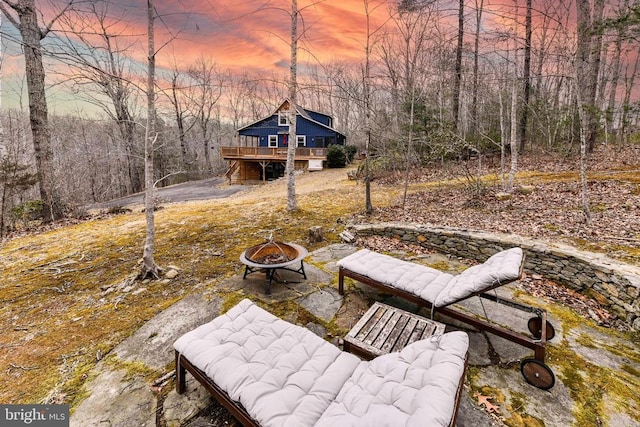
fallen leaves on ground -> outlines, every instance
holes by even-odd
[[[477,392],[473,394],[476,398],[479,406],[484,406],[486,411],[489,413],[497,413],[499,409],[500,408],[489,401],[494,397],[483,395]]]

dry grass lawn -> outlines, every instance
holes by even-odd
[[[163,269],[173,265],[180,270],[176,279],[139,282],[134,280],[139,268],[145,230],[144,217],[139,207],[132,213],[94,219],[74,225],[11,239],[0,246],[0,296],[2,303],[0,310],[0,371],[4,373],[0,402],[15,403],[51,402],[77,404],[83,397],[82,384],[87,381],[91,368],[120,342],[156,314],[188,294],[211,286],[223,278],[241,272],[238,256],[247,247],[263,240],[272,232],[277,239],[302,244],[312,250],[337,240],[346,220],[364,221],[364,184],[348,180],[345,169],[304,174],[296,179],[299,211],[292,214],[286,212],[286,188],[284,180],[253,188],[228,198],[166,205],[156,213],[156,261]],[[386,185],[374,182],[372,186],[373,203],[384,219],[428,218],[425,206],[413,200],[411,206],[414,216],[401,215],[396,206],[403,190],[402,184]],[[323,226],[326,242],[310,245],[306,240],[308,228],[317,225]],[[429,220],[436,221],[441,207],[436,199],[429,203]],[[445,217],[450,220],[465,206],[447,205]],[[469,193],[464,181],[458,181],[458,197],[467,197]],[[410,186],[410,194],[425,191],[425,184],[417,183]],[[637,199],[639,193],[636,181],[631,191]]]

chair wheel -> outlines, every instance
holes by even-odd
[[[542,335],[542,319],[539,317],[532,317],[528,322],[528,328],[531,333],[536,339],[540,339]],[[548,320],[546,323],[546,339],[549,340],[553,339],[555,336],[555,329],[551,323]]]
[[[544,363],[536,359],[524,359],[521,364],[521,372],[526,381],[530,384],[538,388],[545,390],[551,389],[555,383],[555,376],[552,370]]]

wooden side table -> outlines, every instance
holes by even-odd
[[[391,306],[375,302],[344,338],[344,350],[350,352],[366,359],[371,359],[383,354],[401,350],[410,343],[433,336],[443,335],[446,325],[422,317]]]

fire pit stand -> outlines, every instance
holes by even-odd
[[[247,275],[259,271],[264,271],[266,276],[265,294],[270,296],[271,290],[271,284],[277,270],[285,270],[300,274],[306,279],[307,278],[304,269],[303,259],[307,256],[308,252],[305,248],[297,244],[270,241],[253,246],[245,250],[240,256],[240,260],[245,266],[245,271],[243,277],[245,280]],[[291,267],[299,262],[299,268]]]

